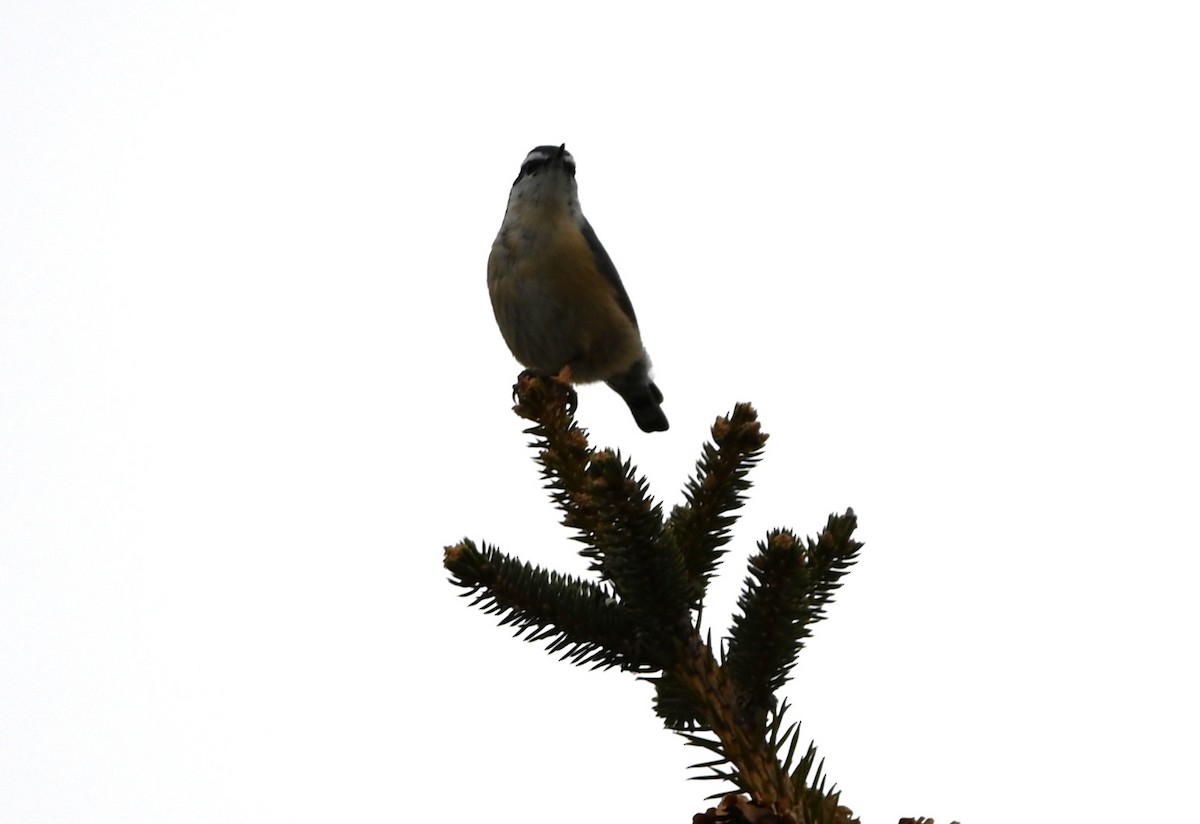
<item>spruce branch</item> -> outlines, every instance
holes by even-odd
[[[655,677],[648,677],[644,679],[654,684],[655,692],[653,707],[654,711],[663,721],[666,728],[675,731],[695,731],[698,727],[699,721],[696,711],[695,701],[675,676],[669,673],[663,673]]]
[[[789,705],[775,696],[790,678],[799,653],[863,545],[852,538],[858,522],[853,510],[831,515],[818,538],[802,540],[786,528],[770,531],[752,559],[722,660],[717,659],[711,637],[701,637],[700,620],[707,587],[730,540],[732,526],[750,488],[749,471],[760,459],[766,440],[752,406],[738,403],[729,416],[717,419],[680,504],[666,520],[630,461],[615,451],[590,447],[587,432],[574,423],[574,390],[557,380],[523,373],[514,388],[515,412],[533,424],[527,430],[546,486],[597,580],[585,580],[532,566],[485,544],[481,550],[469,539],[446,548],[444,564],[464,595],[529,641],[546,641],[548,650],[573,663],[635,672],[654,685],[654,709],[667,727],[710,755],[693,767],[703,772],[697,778],[727,781],[745,795],[726,794],[718,807],[694,817],[701,824],[744,821],[753,824],[851,824],[854,820],[827,779],[813,743],[801,749],[800,724],[784,721]]]
[[[563,652],[562,658],[576,664],[602,668],[619,667],[624,670],[646,672],[661,669],[661,662],[650,660],[639,642],[639,630],[603,586],[521,562],[485,544],[481,552],[471,540],[464,540],[457,545],[446,547],[444,564],[452,576],[452,583],[465,589],[464,597],[474,596],[471,604],[479,606],[487,613],[502,615],[500,624],[516,626],[515,636],[534,642],[550,639],[548,652]]]
[[[636,477],[632,465],[613,452],[602,450],[594,453],[588,469],[589,490],[600,515],[594,546],[581,552],[592,561],[592,568],[611,584],[623,603],[646,629],[657,635],[669,635],[690,624],[688,616],[688,586],[682,558],[674,544],[663,539],[662,507],[651,502],[645,480]]]
[[[637,477],[631,464],[612,451],[591,449],[586,432],[573,421],[573,391],[559,380],[522,373],[514,389],[516,414],[535,423],[525,432],[534,436],[533,446],[553,501],[564,512],[563,524],[578,531],[576,538],[586,546],[580,553],[590,561],[590,568],[609,584],[627,609],[636,614],[647,638],[662,637],[664,628],[687,622],[688,586],[683,560],[671,542],[665,538],[661,506],[652,504],[645,479]],[[670,644],[657,649],[659,655],[670,655]]]
[[[813,624],[823,617],[841,578],[853,563],[862,544],[850,538],[857,523],[853,510],[848,510],[844,516],[830,515],[825,529],[816,541],[801,542],[791,531],[780,529],[772,531],[749,563],[750,573],[738,603],[740,614],[735,615],[724,664],[741,689],[739,699],[748,718],[757,724],[764,723],[774,695],[786,682]]]
[[[759,462],[768,436],[762,430],[752,405],[739,402],[729,417],[718,417],[712,428],[712,441],[705,443],[696,466],[696,474],[687,481],[684,491],[685,504],[673,508],[667,528],[676,544],[682,548],[695,603],[700,602],[730,539],[730,529],[737,519],[731,513],[744,504],[746,491],[752,486],[747,477],[750,469]]]
[[[514,388],[515,413],[535,424],[524,431],[535,438],[529,445],[536,450],[536,458],[554,503],[563,513],[563,524],[579,533],[573,539],[595,548],[595,535],[603,526],[594,500],[588,492],[587,469],[591,454],[586,431],[575,423],[573,414],[574,392],[569,386],[554,379],[544,379],[529,373],[521,373]]]

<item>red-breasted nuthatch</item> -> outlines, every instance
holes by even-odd
[[[604,381],[626,401],[639,427],[646,432],[667,430],[669,424],[661,408],[662,393],[649,377],[650,362],[643,345],[635,313],[614,265],[581,210],[577,194],[574,159],[563,147],[539,146],[528,154],[510,192],[506,213],[488,261],[488,285],[495,316],[505,342],[517,360],[530,370],[580,383]]]

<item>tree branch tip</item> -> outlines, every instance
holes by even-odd
[[[738,402],[728,416],[719,416],[714,423],[711,432],[715,443],[723,444],[733,439],[746,443],[744,447],[749,451],[761,450],[770,436],[762,430],[757,411],[749,402]]]
[[[513,388],[514,412],[523,418],[544,424],[554,416],[563,415],[569,424],[572,420],[576,401],[575,391],[570,384],[556,377],[539,375],[527,370],[519,374]]]

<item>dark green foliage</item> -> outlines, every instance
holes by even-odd
[[[481,552],[469,539],[446,551],[445,566],[453,574],[453,583],[466,589],[464,596],[475,596],[471,605],[481,605],[486,613],[502,615],[501,625],[514,625],[518,636],[532,642],[550,639],[549,652],[565,651],[562,658],[576,664],[644,672],[661,669],[661,662],[648,658],[639,641],[639,630],[603,586],[523,563],[485,544]]]
[[[554,502],[564,514],[563,523],[580,533],[575,538],[586,546],[580,551],[603,582],[607,582],[628,616],[636,618],[646,645],[670,636],[672,629],[687,621],[689,590],[682,559],[671,540],[665,539],[661,507],[651,502],[645,479],[637,478],[629,461],[622,462],[619,453],[589,448],[585,431],[576,425],[566,407],[570,399],[566,387],[556,381],[524,377],[518,387],[516,413],[535,422],[525,433],[535,436],[532,444]],[[672,654],[670,643],[657,646],[655,655],[664,659]]]
[[[695,604],[699,604],[706,593],[708,584],[730,538],[730,529],[737,519],[731,513],[743,505],[745,493],[751,485],[747,477],[750,469],[759,462],[767,436],[761,429],[753,409],[749,404],[737,404],[726,422],[713,427],[713,442],[704,444],[694,477],[689,479],[684,490],[685,504],[673,508],[667,527],[676,545],[682,549]]]
[[[682,559],[673,542],[664,540],[661,506],[651,504],[645,480],[636,478],[629,462],[622,463],[619,455],[605,450],[593,454],[586,474],[587,492],[597,514],[592,545],[580,552],[591,561],[591,568],[612,585],[622,604],[645,630],[655,637],[661,637],[688,623],[688,588]]]
[[[820,619],[861,545],[851,537],[857,523],[853,511],[831,516],[819,538],[801,540],[788,530],[771,531],[752,560],[723,661],[716,661],[711,640],[700,637],[700,616],[707,587],[729,542],[735,514],[750,486],[748,472],[760,459],[765,441],[752,406],[739,403],[728,418],[718,418],[680,504],[664,522],[662,507],[651,500],[646,483],[618,453],[590,448],[586,434],[573,421],[573,392],[556,380],[523,375],[515,388],[516,412],[535,424],[528,429],[546,485],[598,580],[585,580],[532,566],[485,545],[481,551],[469,539],[446,549],[445,566],[465,595],[528,641],[546,641],[548,650],[575,664],[619,668],[641,674],[655,686],[654,709],[666,726],[716,757],[696,766],[750,794],[754,809],[770,809],[778,821],[799,824],[848,821],[826,781],[811,744],[798,760],[799,724],[783,726],[786,701],[776,705],[775,693],[785,684],[813,624]]]
[[[784,685],[813,624],[824,617],[824,610],[862,545],[850,538],[857,521],[852,509],[842,516],[831,515],[820,538],[803,542],[788,530],[773,530],[749,563],[750,573],[739,601],[740,614],[735,615],[724,664],[740,688],[739,698],[747,718],[758,724],[764,723],[774,694]]]
[[[698,721],[694,699],[675,676],[669,673],[664,673],[656,677],[646,679],[655,685],[654,711],[664,721],[664,725],[669,729],[677,731],[687,731],[696,729]]]

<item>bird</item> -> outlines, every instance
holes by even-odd
[[[582,212],[578,197],[575,159],[563,146],[538,146],[528,153],[511,188],[504,218],[489,255],[487,271],[488,288],[497,325],[511,353],[528,371],[579,384],[603,381],[625,401],[640,429],[646,432],[667,431],[669,424],[661,405],[664,396],[651,377],[651,363],[644,346],[634,308],[611,259]]]

